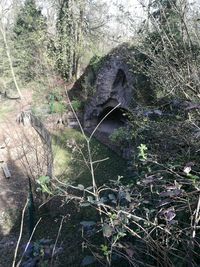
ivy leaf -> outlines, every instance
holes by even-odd
[[[42,192],[46,193],[45,192],[51,195],[53,193],[49,190],[48,186],[50,182],[50,177],[48,176],[40,176],[37,180],[37,182],[41,187]]]
[[[50,177],[48,176],[40,176],[37,180],[38,184],[43,185],[44,184],[48,184],[50,181]]]

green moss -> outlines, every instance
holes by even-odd
[[[86,141],[80,132],[76,130],[72,129],[66,129],[65,131],[61,132],[53,138],[54,164],[55,170],[55,174],[59,176],[66,181],[71,181],[83,184],[87,186],[91,185],[91,175],[87,165],[85,161],[89,162],[88,161],[88,153]],[[126,165],[125,161],[105,146],[101,144],[95,139],[92,139],[90,144],[92,153],[93,161],[96,161],[108,158],[107,160],[100,163],[95,163],[95,173],[96,179],[98,184],[102,184],[106,182],[110,179],[116,179],[118,175],[122,175],[125,173]]]
[[[92,68],[95,73],[97,73],[100,69],[104,62],[105,62],[106,56],[105,57],[101,57],[101,56],[96,55],[91,58],[93,59],[91,59],[89,64]]]

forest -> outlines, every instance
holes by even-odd
[[[96,267],[200,267],[200,0],[0,0],[0,267],[77,267],[81,266]]]

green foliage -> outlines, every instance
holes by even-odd
[[[48,267],[54,259],[54,264],[55,262],[55,256],[54,245],[52,244],[52,240],[43,238],[41,239],[32,241],[28,244],[28,248],[27,249],[28,253],[24,256],[22,261],[22,265],[32,264],[33,265],[37,260],[38,266],[43,267]],[[62,248],[61,247],[57,248],[59,247],[55,248],[58,250],[62,250]]]
[[[46,27],[44,18],[41,13],[41,10],[37,9],[35,0],[26,0],[16,20],[15,26],[14,29],[14,33],[18,36],[22,36],[25,34],[34,33],[43,30],[45,30]]]
[[[199,70],[199,61],[200,55],[199,36],[193,33],[194,22],[188,18],[183,22],[183,17],[187,17],[187,5],[189,8],[189,3],[175,0],[155,0],[150,7],[150,11],[149,16],[151,24],[151,28],[147,29],[146,34],[142,36],[143,40],[144,40],[140,46],[140,51],[143,51],[147,58],[147,60],[140,64],[140,71],[150,79],[151,84],[156,96],[162,98],[166,96],[171,97],[177,97],[188,100],[189,98],[194,100],[198,96],[199,79],[195,78]]]
[[[77,99],[73,100],[72,99],[71,104],[72,106],[75,111],[80,111],[80,110],[82,107],[82,102]]]
[[[127,127],[119,127],[118,129],[114,130],[114,131],[109,137],[112,142],[115,143],[119,144],[120,147],[123,144],[124,145],[128,144],[127,143],[130,139],[129,133],[126,128]]]
[[[73,52],[72,44],[73,40],[72,25],[73,21],[70,20],[72,19],[70,16],[69,5],[68,1],[63,1],[60,7],[58,17],[57,23],[58,39],[59,37],[58,43],[58,47],[56,47],[56,51],[57,65],[58,70],[66,80],[70,80],[72,75],[72,63],[73,59],[71,59]]]
[[[87,99],[93,96],[95,93],[96,88],[95,87],[96,78],[100,69],[103,65],[107,58],[107,56],[103,56],[95,55],[90,59],[90,61],[86,69],[85,74],[84,81],[82,82],[82,86],[84,90],[84,95],[85,99]]]
[[[82,38],[81,35],[82,29],[83,11],[83,7],[81,2],[74,2],[70,0],[64,0],[60,2],[58,13],[56,26],[58,35],[57,36],[58,38],[56,44],[55,42],[56,54],[57,70],[62,76],[65,80],[69,81],[73,78],[76,77],[78,72]],[[77,14],[77,9],[79,11]]]
[[[11,76],[10,73],[10,69],[8,59],[6,53],[5,47],[6,46],[2,45],[0,47],[0,74],[1,78],[0,83],[0,90],[1,92],[5,91],[6,84],[6,80]],[[4,44],[4,41],[1,35],[0,36],[0,43],[3,44]]]
[[[54,113],[63,114],[65,112],[66,108],[64,104],[60,102],[52,101],[49,103],[50,112],[51,114]]]
[[[140,144],[140,146],[138,146],[139,151],[138,156],[141,161],[143,161],[147,160],[147,156],[148,154],[147,153],[148,149],[146,145],[144,144]]]
[[[98,72],[105,61],[105,58],[107,57],[97,56],[99,55],[94,55],[91,59],[89,64],[90,64],[95,73],[99,73]]]
[[[107,245],[103,245],[102,243],[101,248],[102,251],[104,256],[108,256],[110,253],[109,249]]]
[[[56,176],[61,178],[64,182],[76,181],[77,185],[79,184],[79,190],[83,190],[83,186],[86,188],[91,185],[91,179],[89,171],[83,159],[83,154],[87,158],[88,158],[87,147],[84,139],[82,135],[77,131],[73,129],[67,129],[62,132],[58,132],[56,136],[54,136],[53,140],[53,144],[54,164],[55,168],[54,172]],[[98,184],[105,182],[110,179],[115,179],[119,175],[124,175],[126,167],[126,162],[106,147],[94,139],[91,141],[92,153],[94,160],[98,160],[102,158],[109,157],[106,161],[95,165],[95,173],[97,178]],[[110,168],[111,164],[114,167]],[[81,150],[83,152],[82,156]]]
[[[199,179],[195,184],[191,181],[184,179],[184,175],[179,177],[180,167],[175,166],[171,167],[172,172],[167,172],[169,166],[165,165],[160,165],[147,159],[145,164],[137,164],[137,178],[135,177],[135,182],[131,181],[125,184],[122,180],[114,181],[110,181],[105,185],[101,186],[100,202],[95,201],[93,197],[87,197],[87,201],[91,203],[91,207],[102,208],[104,212],[101,216],[101,222],[103,221],[101,228],[106,241],[103,245],[100,238],[95,242],[96,247],[99,243],[99,249],[107,259],[117,252],[123,252],[126,256],[125,258],[132,264],[138,261],[143,264],[147,264],[154,266],[159,262],[161,266],[182,266],[191,260],[185,254],[185,246],[193,256],[193,260],[194,264],[198,264],[199,258],[198,249],[198,245],[190,246],[192,229],[191,224],[192,220],[190,207],[195,210],[198,202],[198,192],[196,191],[199,186]],[[125,260],[121,263],[115,262],[113,256],[112,266],[124,266]],[[96,236],[98,222],[92,226]],[[196,233],[195,241],[199,242],[200,236]],[[141,150],[146,151],[146,146],[141,145]],[[115,245],[115,251],[111,250]],[[143,153],[142,151],[143,158],[146,158]],[[91,235],[89,242],[93,238]],[[175,249],[176,253],[173,253]]]
[[[177,8],[179,8],[180,7],[178,1],[176,0],[156,0],[152,1],[152,9],[154,9],[152,12],[152,16],[158,21],[160,26],[161,26],[162,30],[165,30],[168,35],[169,31],[171,33],[175,36],[176,34],[180,34],[180,23],[179,16]]]
[[[179,45],[181,50],[183,43],[181,28],[181,24],[182,22],[180,16],[179,7],[181,11],[181,4],[176,0],[153,0],[150,10],[150,18],[152,22],[153,27],[153,31],[149,32],[146,39],[147,40],[143,43],[147,46],[153,46],[150,48],[156,52],[162,52],[162,50],[166,46],[169,48],[170,43],[175,46]],[[159,31],[158,29],[159,26]]]
[[[66,110],[66,107],[64,103],[58,102],[54,102],[54,112],[59,114],[63,114]]]
[[[22,79],[26,81],[30,81],[34,79],[38,75],[43,73],[44,69],[44,62],[42,59],[45,53],[46,45],[45,47],[46,37],[46,21],[41,12],[36,6],[35,0],[26,0],[19,13],[16,19],[13,30],[15,35],[14,36],[15,56],[15,60],[14,65],[17,73]]]
[[[49,193],[47,194],[52,195],[52,193],[50,189],[50,177],[48,176],[41,176],[37,179],[37,183],[39,186],[37,189],[37,191],[41,191],[43,193]]]
[[[199,152],[199,119],[194,120],[192,114],[186,119],[187,113],[166,117],[151,118],[147,115],[143,116],[144,111],[139,106],[134,117],[130,118],[131,132],[122,127],[116,130],[110,137],[113,142],[123,146],[131,141],[135,149],[134,158],[130,161],[131,171],[128,178],[123,178],[117,175],[123,172],[126,166],[124,161],[95,140],[91,140],[92,164],[89,160],[86,142],[79,132],[68,130],[54,134],[53,141],[55,175],[60,181],[57,191],[52,191],[50,178],[44,175],[37,179],[38,191],[49,195],[58,194],[68,200],[75,199],[79,210],[83,210],[79,221],[67,225],[67,232],[71,226],[71,237],[74,238],[76,225],[81,221],[82,233],[86,235],[85,241],[89,249],[94,249],[94,255],[101,260],[104,267],[110,261],[113,266],[126,266],[128,260],[133,265],[166,266],[164,267],[192,265],[199,266],[199,245],[200,240],[197,217],[199,190],[199,168],[198,164]],[[148,90],[147,81],[151,80],[157,91],[163,95],[167,92],[187,98],[198,96],[198,82],[199,50],[191,41],[189,36],[185,39],[181,36],[182,18],[174,8],[176,1],[160,0],[152,2],[152,7],[156,10],[151,14],[159,27],[159,32],[153,26],[153,31],[148,33],[145,41],[139,48],[145,52],[139,58],[136,72],[140,85],[146,95]],[[33,79],[38,72],[37,66],[41,63],[34,59],[40,57],[42,43],[46,27],[44,19],[33,1],[26,1],[14,27],[16,47],[19,54],[14,67],[21,68],[19,74],[26,80]],[[78,69],[75,60],[80,53],[76,40],[76,21],[73,16],[75,15],[71,8],[71,1],[62,0],[57,23],[58,41],[55,45],[58,71],[69,81]],[[50,94],[50,100],[46,105],[50,107],[50,112],[64,113],[65,107],[58,92]],[[103,59],[95,55],[90,62],[94,72],[98,72],[102,65]],[[45,248],[35,242],[34,247],[34,256],[43,258]],[[91,185],[91,165],[93,165],[98,189]],[[76,99],[72,101],[73,110],[78,111],[82,108],[82,103]],[[86,256],[81,265],[86,266],[94,263],[94,257]],[[5,76],[7,63],[1,59],[0,73]],[[191,159],[196,165],[187,173],[184,168]],[[93,93],[94,87],[88,87],[86,79],[85,86],[88,95]],[[94,218],[90,218],[94,207],[100,213]],[[118,258],[118,262],[113,262],[116,255],[124,255],[124,261]],[[7,112],[7,108],[1,108],[1,115]],[[67,208],[67,214],[74,212]],[[183,28],[183,35],[187,28]],[[105,156],[110,159],[104,161]],[[42,90],[39,85],[38,91]]]
[[[148,108],[148,112],[143,110],[139,115],[134,113],[130,121],[131,125],[130,129],[132,138],[132,145],[136,148],[142,144],[145,144],[148,148],[148,157],[156,159],[163,163],[175,163],[176,161],[184,163],[184,161],[192,161],[198,156],[197,149],[196,149],[199,145],[199,140],[193,136],[195,136],[195,130],[192,125],[198,125],[198,119],[195,115],[192,121],[185,119],[185,114],[183,110],[175,111],[170,110],[170,106],[165,106],[165,110],[160,109],[161,116],[152,114],[152,109]],[[190,153],[185,154],[185,151],[190,151]],[[149,116],[146,115],[149,113]]]
[[[49,93],[48,97],[49,101],[49,104],[50,114],[57,113],[62,115],[66,110],[66,106],[64,102],[63,101],[62,102],[63,98],[59,92],[59,90],[58,89],[53,92]]]

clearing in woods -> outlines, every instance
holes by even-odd
[[[25,204],[28,194],[28,174],[32,177],[39,177],[42,173],[45,162],[39,160],[45,156],[41,154],[41,141],[35,130],[29,125],[18,124],[16,120],[18,114],[23,110],[29,110],[31,107],[32,97],[31,93],[25,93],[26,103],[15,100],[10,100],[2,101],[0,108],[0,169],[0,262],[0,267],[11,266],[15,247],[19,234],[21,215],[22,210]],[[61,179],[75,181],[83,184],[87,186],[91,184],[91,176],[81,157],[77,150],[74,155],[70,146],[75,142],[85,153],[84,141],[79,131],[67,128],[61,129],[57,125],[53,132],[53,144],[55,172]],[[59,266],[79,266],[80,262],[83,257],[81,250],[81,242],[79,233],[80,221],[85,219],[88,215],[84,213],[77,213],[74,207],[66,206],[65,210],[61,212],[65,215],[70,216],[71,219],[66,221],[63,228],[65,239],[63,244],[64,250],[64,254],[69,254],[73,250],[78,252],[78,256],[74,258],[60,258],[64,265],[60,264]],[[123,175],[125,171],[126,165],[125,161],[105,146],[101,144],[93,138],[91,143],[94,160],[108,158],[108,160],[97,165],[95,171],[97,183],[101,184],[111,179],[116,179],[118,175]],[[36,239],[47,238],[55,240],[59,224],[60,216],[58,213],[58,205],[55,200],[51,207],[50,214],[44,214],[41,225],[37,228],[36,235]],[[22,244],[28,240],[27,227],[27,219],[25,222]],[[6,178],[2,167],[5,163],[11,175],[11,178]],[[77,236],[73,235],[76,227]],[[78,250],[77,242],[80,246]],[[75,241],[71,243],[72,238]],[[75,245],[72,249],[72,243]],[[58,215],[58,219],[54,218]],[[55,227],[51,226],[55,223]]]

